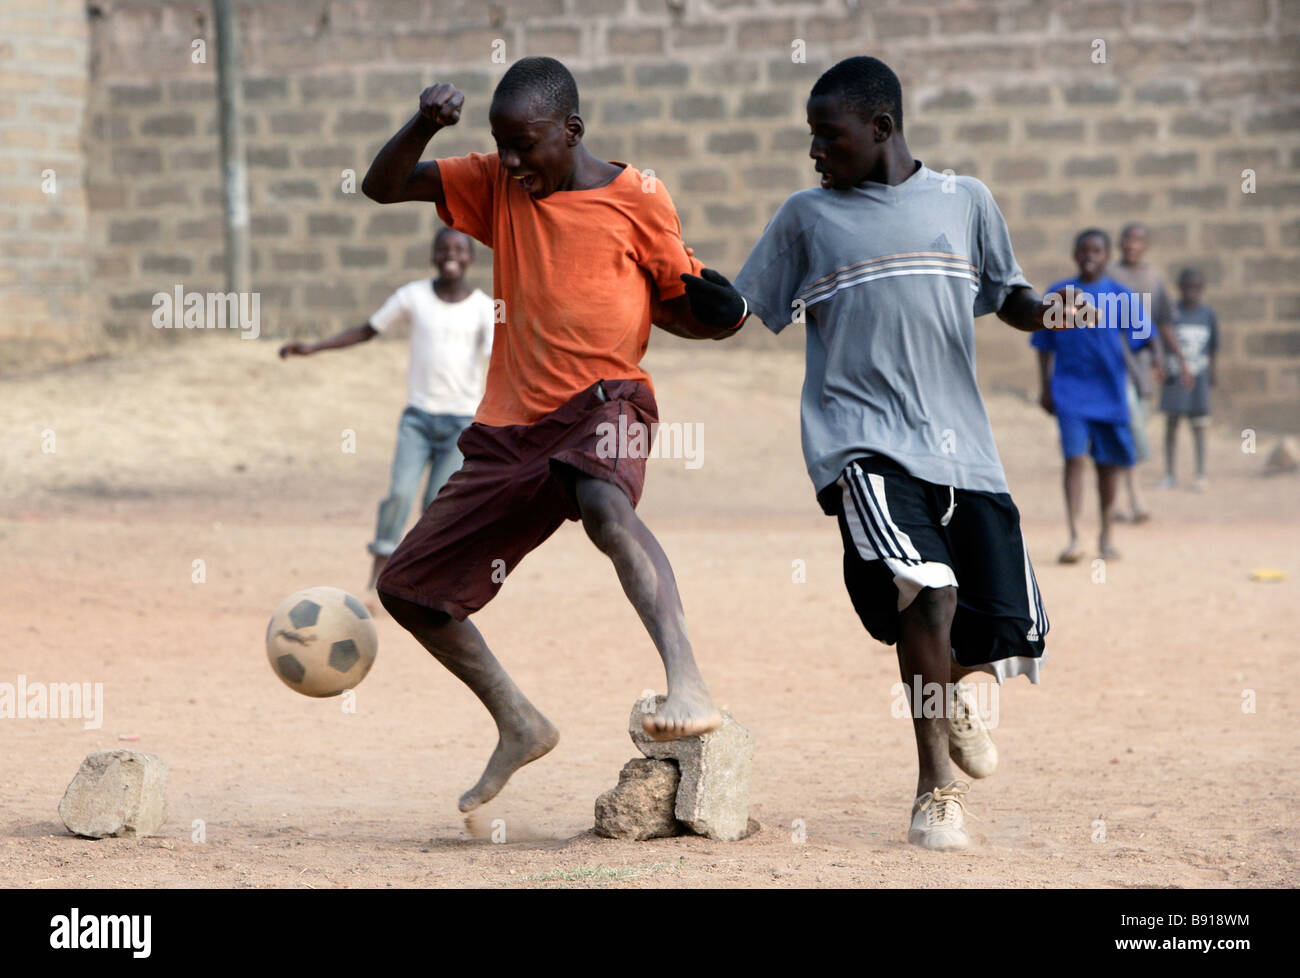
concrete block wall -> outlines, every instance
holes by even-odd
[[[90,255],[84,134],[88,89],[89,24],[83,0],[5,0],[0,6],[0,370],[77,357],[102,346],[102,328],[96,321],[90,296]]]
[[[657,173],[674,196],[690,243],[707,263],[733,274],[781,199],[813,182],[802,103],[819,72],[842,56],[866,52],[887,60],[904,81],[904,130],[914,153],[932,167],[976,175],[989,185],[1008,219],[1021,264],[1039,287],[1071,272],[1070,241],[1079,228],[1142,219],[1153,228],[1152,260],[1171,278],[1186,263],[1201,267],[1224,326],[1221,401],[1254,426],[1300,430],[1300,5],[1292,0],[915,0],[871,3],[846,0],[267,0],[239,5],[243,45],[255,287],[262,293],[263,331],[281,335],[324,332],[364,320],[398,284],[425,273],[435,216],[427,205],[375,206],[358,192],[360,179],[378,147],[413,111],[423,86],[450,79],[468,93],[465,118],[431,145],[437,156],[493,149],[485,118],[492,88],[509,62],[529,53],[559,56],[578,76],[592,150]],[[213,51],[195,64],[195,40],[215,44],[207,2],[92,0],[83,146],[92,325],[107,336],[153,341],[150,296],[178,285],[201,291],[223,287]],[[1024,338],[990,318],[979,323],[981,376],[989,386],[1031,387],[1035,382]],[[489,285],[488,256],[483,252],[475,277]],[[1254,174],[1254,193],[1243,193],[1244,170]],[[27,100],[5,92],[0,107]],[[29,269],[51,260],[31,253]]]

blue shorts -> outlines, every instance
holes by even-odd
[[[1105,422],[1057,412],[1057,417],[1061,438],[1061,445],[1064,457],[1070,459],[1090,453],[1096,464],[1129,467],[1135,464],[1136,454],[1130,425],[1125,422]]]

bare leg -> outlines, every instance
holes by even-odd
[[[946,691],[940,702],[946,703],[947,685],[958,667],[952,660],[950,629],[956,606],[956,590],[950,586],[938,589],[924,588],[901,614],[898,653],[902,681],[909,689],[913,703],[927,703],[926,692],[935,684]],[[918,797],[953,780],[948,747],[948,722],[942,711],[934,717],[912,716],[918,754],[919,772],[916,791]],[[921,683],[920,696],[915,687]]]
[[[636,514],[626,494],[614,484],[587,477],[577,479],[575,490],[585,530],[595,545],[612,560],[626,595],[636,610],[661,657],[667,676],[668,698],[655,714],[643,720],[645,732],[657,741],[707,733],[721,726],[722,718],[697,667],[686,631],[683,611],[671,565],[657,540]]]
[[[1136,477],[1137,463],[1123,470],[1123,476],[1126,492],[1130,507],[1130,522],[1139,523],[1149,520],[1149,514],[1145,509],[1142,502],[1139,481]]]
[[[1166,473],[1167,483],[1172,485],[1175,480],[1177,431],[1178,423],[1178,414],[1166,414],[1165,449]]]
[[[1132,487],[1133,485],[1132,468],[1125,470],[1122,480],[1123,484],[1123,489],[1129,493],[1130,506],[1133,506]],[[1121,523],[1132,520],[1132,513],[1127,513],[1121,508],[1117,508],[1113,516],[1114,520]]]
[[[1098,464],[1096,468],[1100,501],[1101,527],[1099,537],[1099,555],[1105,559],[1117,559],[1120,555],[1111,544],[1112,512],[1118,489],[1120,467],[1113,465],[1104,465]]]
[[[1190,423],[1194,441],[1196,474],[1197,480],[1204,480],[1206,473],[1206,436],[1207,424],[1197,419],[1193,419]]]
[[[1077,546],[1077,517],[1082,506],[1083,482],[1086,460],[1083,455],[1065,460],[1063,480],[1069,538],[1068,544],[1058,558],[1061,563],[1073,563],[1079,560],[1082,555]]]
[[[498,728],[499,741],[478,783],[460,798],[459,807],[462,812],[469,812],[495,797],[518,768],[545,755],[559,742],[558,731],[521,692],[487,647],[478,629],[469,620],[457,621],[446,614],[379,591],[381,600],[394,619],[411,633],[443,665],[470,688],[490,712]]]

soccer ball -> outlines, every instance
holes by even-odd
[[[377,652],[377,634],[373,619],[364,605],[358,598],[338,588],[319,586],[298,591],[287,598],[277,607],[268,624],[266,639],[267,656],[276,675],[289,687],[307,696],[329,698],[358,685],[370,670]]]

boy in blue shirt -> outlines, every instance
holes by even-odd
[[[1134,464],[1136,456],[1129,415],[1125,345],[1136,352],[1150,341],[1149,303],[1106,274],[1111,242],[1104,231],[1089,228],[1076,237],[1074,253],[1079,275],[1053,284],[1048,292],[1065,291],[1067,296],[1085,295],[1097,309],[1097,322],[1091,327],[1034,332],[1030,342],[1038,352],[1041,385],[1040,404],[1057,418],[1065,461],[1064,484],[1069,542],[1057,559],[1062,563],[1075,563],[1083,556],[1077,543],[1076,520],[1082,503],[1085,456],[1090,453],[1096,466],[1101,514],[1098,555],[1107,560],[1120,556],[1111,543],[1112,512],[1122,471]]]

